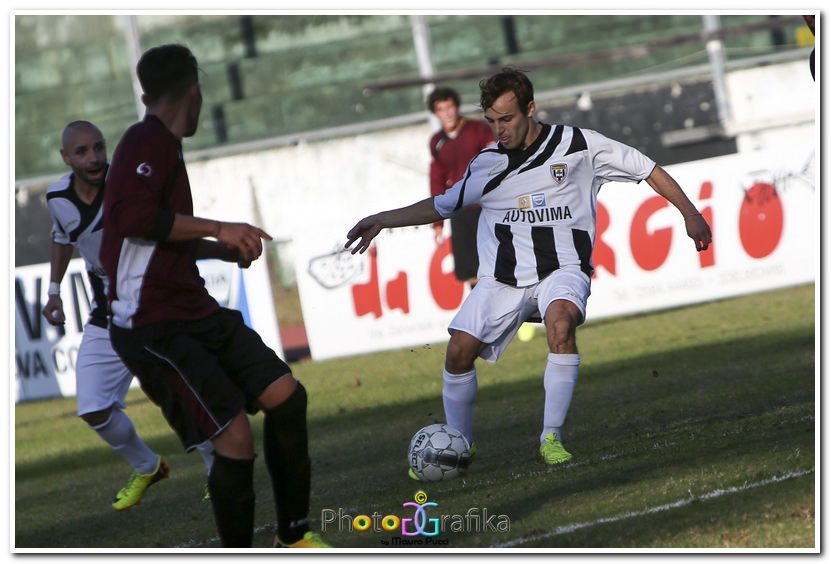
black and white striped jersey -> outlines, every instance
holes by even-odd
[[[74,189],[74,173],[69,173],[50,185],[46,194],[48,208],[53,222],[52,231],[52,239],[55,243],[75,246],[84,260],[92,292],[89,322],[100,327],[107,328],[107,303],[106,299],[107,279],[99,257],[103,228],[103,188],[92,203],[87,204],[80,199]]]
[[[596,230],[596,204],[599,187],[610,181],[639,182],[650,175],[656,163],[635,149],[593,131],[567,126],[542,124],[542,129],[537,139],[524,150],[507,150],[497,143],[482,150],[469,164],[464,178],[443,194],[435,197],[434,206],[440,215],[447,217],[474,203],[482,207],[478,228],[477,241],[480,262],[479,277],[491,276],[508,285],[521,287],[534,284],[562,266],[577,265],[590,277],[593,271],[592,254]]]

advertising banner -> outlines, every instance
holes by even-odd
[[[685,232],[684,222],[678,211],[644,182],[637,184],[610,183],[601,188],[597,208],[597,234],[593,256],[596,269],[588,309],[588,320],[685,305],[809,282],[815,279],[815,242],[818,217],[813,147],[802,145],[732,155],[666,167],[712,226],[714,243],[709,250],[698,254]],[[455,280],[449,241],[437,247],[430,226],[383,230],[367,253],[356,256],[342,250],[346,229],[339,225],[317,225],[315,231],[297,239],[295,267],[312,358],[321,359],[447,341],[446,328],[464,298],[466,287]],[[368,214],[377,210],[371,198],[365,198]],[[342,223],[352,225],[360,216]]]
[[[75,365],[85,323],[89,314],[91,298],[83,259],[78,258],[71,261],[62,282],[62,298],[66,320],[64,326],[52,327],[40,314],[47,300],[50,270],[49,263],[15,268],[15,353],[16,401],[75,395]],[[241,311],[246,324],[258,331],[264,342],[281,356],[283,355],[268,275],[266,260],[264,255],[245,270],[239,269],[236,264],[213,260],[198,261],[198,267],[209,292],[221,305]]]

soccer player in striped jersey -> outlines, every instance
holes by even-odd
[[[78,416],[134,468],[126,486],[117,492],[111,507],[119,511],[128,509],[140,503],[147,488],[168,475],[168,464],[142,441],[124,410],[126,395],[133,377],[113,349],[109,339],[106,295],[107,279],[99,258],[103,222],[102,207],[107,161],[106,143],[100,130],[91,122],[80,120],[69,123],[63,130],[61,156],[71,171],[50,185],[46,195],[48,208],[52,221],[52,247],[48,300],[41,313],[51,325],[58,326],[65,323],[60,286],[76,247],[84,260],[92,293],[91,310],[85,326],[76,364],[76,388],[77,410]],[[200,445],[200,451],[209,469],[212,458],[212,446]]]
[[[474,403],[477,394],[476,357],[495,363],[526,319],[537,314],[543,318],[549,350],[543,378],[545,393],[543,427],[540,437],[540,454],[547,464],[564,463],[573,457],[562,445],[562,429],[576,383],[580,361],[576,340],[576,328],[584,322],[593,269],[592,256],[596,230],[596,204],[599,187],[608,182],[646,182],[678,209],[697,251],[706,250],[713,239],[707,223],[677,183],[664,169],[635,149],[590,130],[536,122],[532,83],[522,71],[507,68],[480,82],[481,106],[497,142],[481,151],[468,165],[465,176],[445,193],[402,208],[386,211],[361,219],[347,234],[346,249],[358,241],[351,252],[364,252],[382,229],[431,223],[476,203],[482,207],[477,240],[480,261],[479,280],[450,324],[443,380],[443,403],[447,424],[460,430],[473,446]]]

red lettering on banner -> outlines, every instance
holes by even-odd
[[[378,272],[378,265],[377,250],[374,246],[369,249],[370,267],[370,278],[368,282],[352,285],[352,292],[355,315],[358,317],[372,313],[375,318],[381,317],[383,313]],[[400,309],[406,314],[410,312],[409,302],[408,278],[406,272],[400,271],[397,276],[386,284],[386,304],[391,309]]]
[[[780,242],[783,230],[783,211],[782,204],[775,186],[757,181],[746,193],[740,209],[739,226],[740,240],[746,252],[752,257],[757,259],[766,257],[774,251]]]
[[[715,261],[714,247],[712,243],[707,250],[698,253],[701,268],[715,266]],[[715,229],[713,219],[712,206],[707,206],[701,209],[701,213],[703,217],[707,222],[713,235],[713,240],[715,240]],[[709,181],[704,181],[701,186],[699,197],[700,201],[712,198],[713,184]]]
[[[436,249],[431,259],[429,270],[429,282],[431,293],[435,302],[443,310],[455,310],[461,305],[464,293],[464,283],[457,280],[454,270],[442,271],[442,264],[452,251],[450,238],[448,237]]]
[[[353,302],[355,310],[355,315],[358,317],[371,313],[378,319],[382,314],[382,309],[378,278],[377,251],[374,246],[369,249],[370,265],[370,280],[366,283],[352,285]]]
[[[386,301],[390,309],[401,309],[405,314],[409,313],[408,284],[407,274],[404,272],[399,272],[398,276],[386,284]]]
[[[655,196],[645,201],[637,210],[633,218],[630,233],[630,246],[634,260],[642,270],[651,271],[657,269],[665,262],[669,254],[672,238],[672,228],[657,229],[654,233],[649,233],[647,229],[647,222],[654,213],[666,207],[668,203],[663,197]]]
[[[601,266],[613,276],[616,274],[616,258],[613,249],[601,238],[610,224],[610,216],[608,211],[602,203],[598,202],[597,207],[596,231],[595,245],[592,260],[596,268],[593,274],[593,278],[597,277],[598,271]]]

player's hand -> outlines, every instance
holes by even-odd
[[[710,227],[701,214],[696,214],[685,218],[685,225],[688,236],[694,241],[697,251],[702,251],[707,250],[712,241],[712,236]]]
[[[54,326],[63,325],[65,322],[65,316],[63,311],[62,300],[59,295],[50,295],[47,302],[42,311],[43,316],[45,317],[48,323]]]
[[[238,257],[237,262],[250,263],[261,255],[263,250],[262,240],[272,241],[272,237],[260,228],[244,223],[240,223],[220,222],[220,226],[216,238],[220,242],[234,249],[238,252]]]
[[[356,240],[360,238],[359,242],[351,252],[351,254],[362,253],[368,249],[372,240],[378,235],[383,228],[379,220],[377,215],[372,215],[360,220],[347,234],[347,241],[344,247],[348,249]]]

